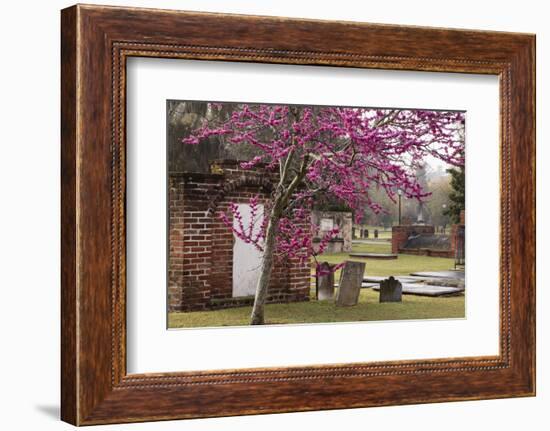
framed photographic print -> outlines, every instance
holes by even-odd
[[[62,10],[62,420],[81,425],[527,396],[535,395],[535,39],[534,35],[81,5]]]

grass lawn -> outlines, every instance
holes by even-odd
[[[373,226],[369,225],[367,226],[363,226],[364,229],[368,229],[369,231],[369,238],[367,239],[374,239],[374,230],[377,229],[378,231],[378,239],[391,239],[392,235],[392,229],[391,227],[386,230],[385,231],[383,226]],[[357,237],[359,235],[359,231],[357,230],[356,229],[356,233]]]
[[[314,300],[314,287],[310,294],[312,301],[307,302],[283,304],[266,304],[266,324],[317,323],[392,320],[415,319],[464,318],[465,306],[465,296],[459,296],[434,298],[409,295],[403,295],[403,303],[378,303],[379,293],[370,289],[362,289],[358,305],[350,307],[336,307],[333,302]],[[366,262],[365,274],[382,276],[397,275],[406,275],[416,271],[428,271],[454,269],[454,259],[420,256],[404,255],[400,254],[396,260],[365,259],[354,257],[350,258],[348,252],[321,255],[317,260],[337,263],[347,260],[358,260]],[[171,328],[237,326],[248,325],[251,307],[243,307],[211,311],[180,313],[169,313],[167,325]],[[390,243],[369,243],[367,244],[353,244],[353,251],[360,252],[391,253]],[[340,271],[334,276],[338,281]]]
[[[358,305],[350,307],[336,307],[333,302],[323,301],[317,301],[283,304],[266,304],[266,324],[317,323],[414,319],[456,318],[464,318],[464,296],[445,297],[433,298],[408,295],[404,295],[402,303],[378,303],[378,293],[370,289],[362,289]],[[170,328],[226,326],[235,326],[248,325],[251,307],[236,308],[213,311],[182,313],[169,313],[168,322]]]
[[[328,253],[322,255],[317,258],[319,262],[327,261],[332,264],[340,263],[345,260],[363,261],[366,262],[365,275],[377,276],[404,275],[408,275],[412,272],[425,271],[434,271],[454,269],[454,259],[450,258],[444,258],[399,254],[397,259],[389,260],[384,260],[364,258],[359,258],[354,256],[350,258],[348,253]],[[391,243],[377,243],[357,244],[353,244],[353,252],[391,253]],[[337,271],[334,278],[339,279],[339,271]]]

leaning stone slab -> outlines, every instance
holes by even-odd
[[[328,300],[333,300],[334,296],[334,272],[332,272],[330,264],[328,262],[324,262],[319,265],[319,273],[317,276],[317,300],[321,301]]]
[[[402,284],[391,275],[389,278],[380,282],[380,289],[379,301],[380,303],[387,302],[402,302]]]
[[[336,301],[336,306],[352,306],[357,305],[365,268],[365,262],[346,261],[342,270]]]

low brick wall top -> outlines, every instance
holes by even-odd
[[[402,249],[419,249],[442,250],[452,250],[452,244],[450,235],[425,235],[423,234],[421,235],[409,237],[407,241],[402,247]]]
[[[435,232],[435,227],[432,225],[402,225],[398,226],[392,226],[392,253],[397,254],[403,248],[409,239],[410,236],[423,235],[433,235]]]

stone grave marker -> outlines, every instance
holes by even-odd
[[[338,291],[336,298],[336,306],[353,306],[357,304],[364,274],[365,266],[365,262],[346,261],[341,273]]]
[[[377,239],[378,237],[379,232],[378,231],[376,228],[374,231],[374,238]]]
[[[391,275],[389,278],[380,282],[380,290],[379,301],[380,303],[387,302],[402,302],[402,286],[401,282],[397,280]]]
[[[319,265],[316,276],[317,286],[316,284],[317,289],[316,292],[317,300],[333,300],[334,296],[334,272],[331,271],[331,266],[328,262],[324,262]]]

